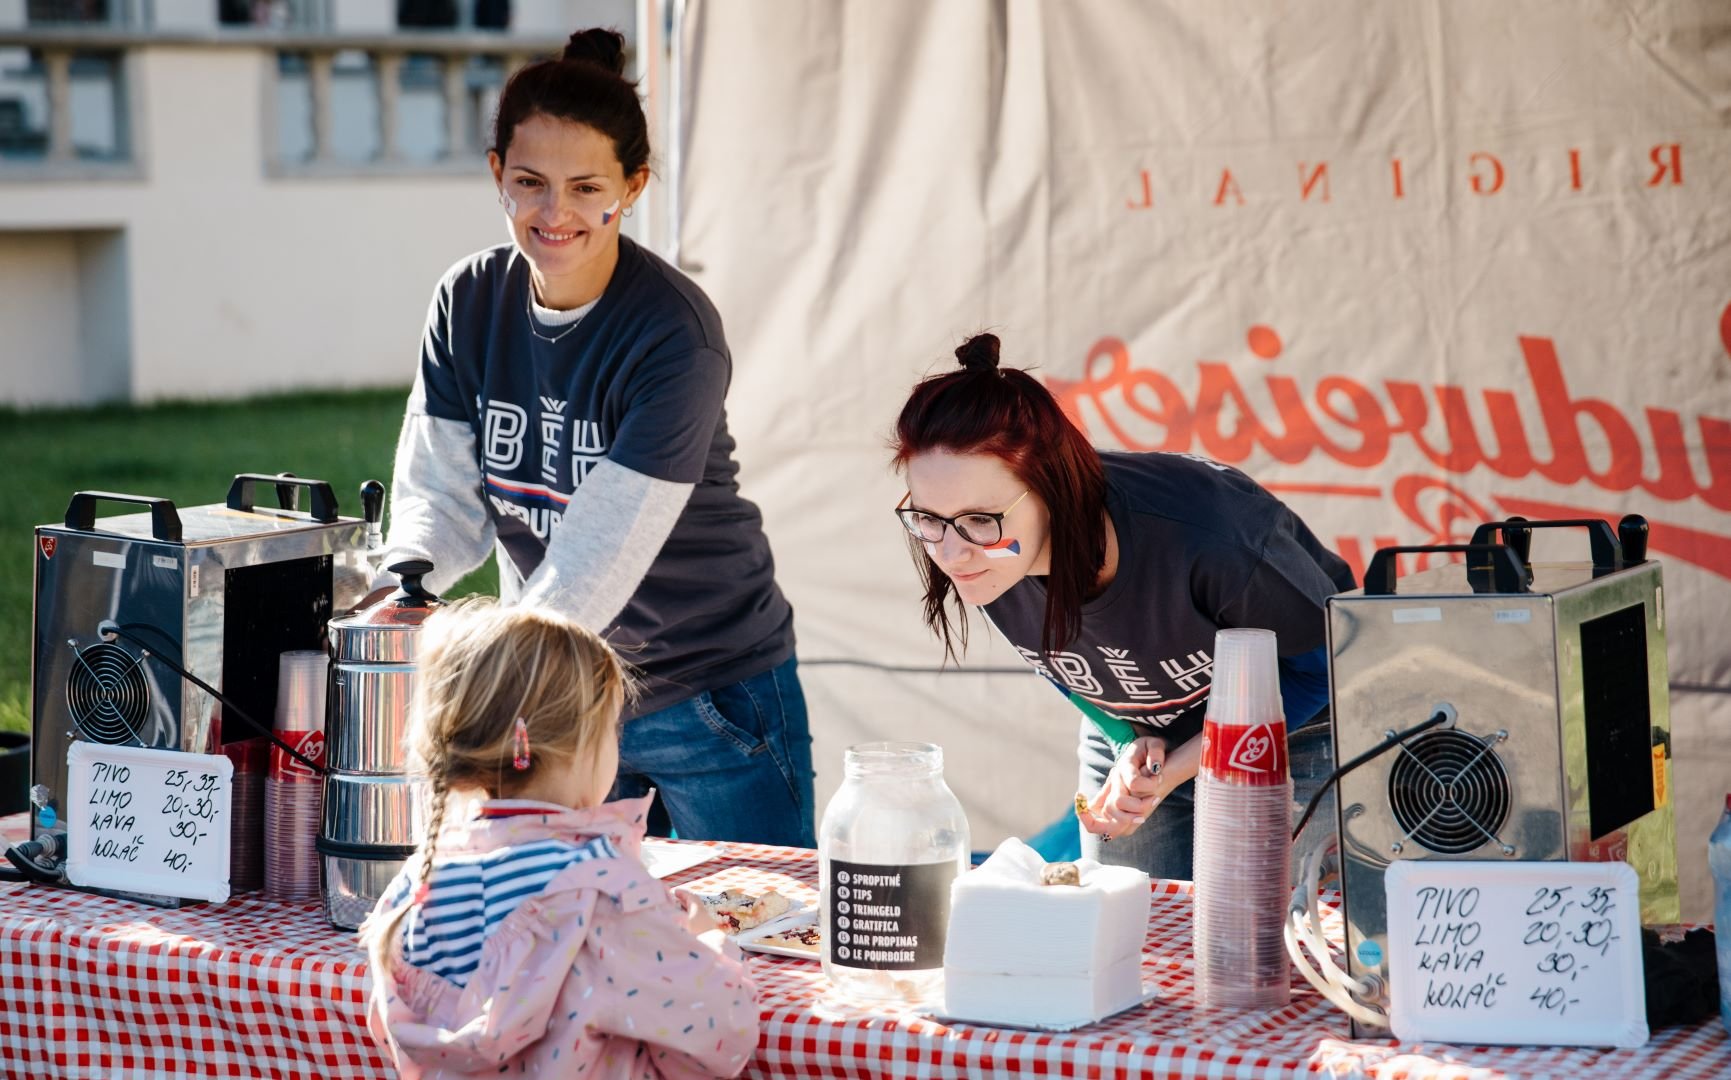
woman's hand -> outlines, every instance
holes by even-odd
[[[1108,839],[1128,836],[1147,820],[1169,789],[1162,771],[1166,757],[1166,741],[1158,736],[1145,736],[1134,740],[1119,757],[1100,792],[1078,817],[1084,830]]]

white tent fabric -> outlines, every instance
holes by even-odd
[[[824,793],[834,789],[843,745],[865,738],[920,737],[943,743],[980,847],[1047,822],[1073,790],[1075,715],[978,624],[964,671],[938,675],[940,648],[919,622],[917,583],[890,509],[904,490],[887,466],[890,424],[915,379],[945,366],[962,337],[987,326],[1003,336],[1006,362],[1037,367],[1099,446],[1198,453],[1239,466],[1275,490],[1358,568],[1378,545],[1459,541],[1480,518],[1646,514],[1667,575],[1675,771],[1687,912],[1706,910],[1701,848],[1731,767],[1731,659],[1719,626],[1731,588],[1731,8],[1716,0],[1620,3],[1534,2],[1098,4],[1075,0],[875,0],[802,5],[766,0],[689,0],[682,29],[679,256],[723,311],[737,366],[729,406],[748,494],[763,505],[782,580],[795,603]],[[1575,558],[1581,538],[1540,536],[1538,558]]]

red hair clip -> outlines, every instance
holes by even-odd
[[[530,741],[526,721],[521,716],[515,720],[513,739],[513,756],[512,763],[515,770],[522,771],[529,768],[531,761]]]

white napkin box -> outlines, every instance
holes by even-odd
[[[945,1014],[953,1018],[1027,1026],[1083,1024],[1109,1016],[1142,1000],[1141,959],[1151,904],[1149,875],[1138,870],[1079,859],[1080,886],[1042,885],[1039,878],[1046,862],[1022,841],[1010,837],[980,867],[959,877],[952,886],[951,912],[945,952]]]

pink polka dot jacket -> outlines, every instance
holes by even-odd
[[[755,990],[734,946],[714,930],[694,937],[690,922],[697,913],[645,870],[639,855],[649,797],[574,811],[549,807],[525,814],[517,803],[511,816],[488,817],[489,803],[480,804],[475,817],[445,827],[434,860],[434,885],[443,867],[513,848],[543,850],[549,839],[589,845],[590,856],[564,867],[540,890],[485,927],[477,961],[461,983],[401,957],[428,893],[418,889],[397,932],[390,972],[373,975],[369,1004],[369,1026],[392,1055],[404,1079],[516,1076],[623,1078],[736,1076],[748,1063],[760,1038]],[[373,918],[389,915],[404,889],[388,889]],[[419,881],[419,859],[411,859],[403,876]]]

